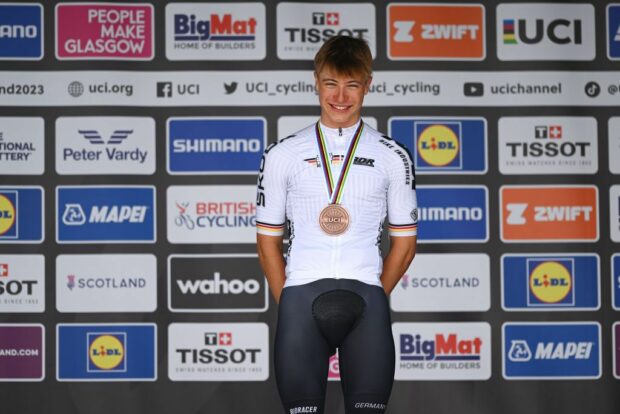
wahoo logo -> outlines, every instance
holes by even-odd
[[[443,361],[479,361],[481,357],[482,339],[478,337],[472,338],[461,338],[456,334],[450,333],[448,334],[437,334],[432,338],[423,340],[421,335],[417,334],[413,335],[409,334],[400,335],[400,361],[426,361],[430,360]]]
[[[124,242],[154,242],[155,238],[155,191],[153,187],[137,186],[83,187],[59,186],[57,190],[57,242],[62,243],[88,242],[97,243],[103,243],[115,241]]]
[[[595,379],[601,377],[601,328],[599,323],[589,322],[565,323],[504,323],[503,328],[503,374],[505,379]]]
[[[43,56],[44,52],[43,43],[43,6],[40,4],[0,4],[0,60],[40,60]]]
[[[220,272],[214,272],[213,279],[195,280],[186,280],[178,279],[177,284],[180,291],[184,294],[197,294],[199,293],[204,295],[217,294],[232,294],[237,295],[242,293],[255,294],[259,292],[260,288],[260,284],[255,280],[242,281],[238,279],[224,280],[220,280]]]
[[[232,14],[229,13],[220,15],[215,13],[210,15],[208,20],[201,20],[194,14],[174,14],[174,37],[175,41],[203,41],[207,40],[216,41],[254,41],[256,38],[256,31],[257,21],[255,18],[243,19],[234,19]]]
[[[503,186],[500,191],[501,217],[501,237],[504,242],[549,241],[598,241],[598,189],[594,186],[566,186]]]

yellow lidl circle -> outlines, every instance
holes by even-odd
[[[91,344],[89,350],[89,356],[92,363],[97,367],[103,370],[110,370],[116,368],[123,362],[125,355],[125,350],[121,341],[115,336],[103,334],[95,339]]]
[[[572,286],[572,276],[568,269],[561,263],[553,261],[548,261],[540,264],[530,273],[530,289],[536,298],[545,303],[559,303],[571,292]]]
[[[0,194],[0,235],[4,234],[12,228],[15,224],[16,216],[16,212],[15,207],[12,201],[4,195]]]
[[[417,147],[419,155],[429,164],[435,166],[445,166],[450,164],[458,156],[460,148],[459,139],[453,130],[443,125],[431,125],[422,131],[418,140]]]

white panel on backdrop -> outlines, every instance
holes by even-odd
[[[0,117],[0,175],[41,175],[44,171],[44,119],[40,117]]]
[[[155,256],[148,254],[76,254],[74,255],[59,255],[56,260],[56,306],[59,312],[81,312],[85,313],[100,312],[154,312],[157,306],[157,265]]]
[[[5,313],[27,313],[44,312],[45,308],[45,259],[43,255],[36,255],[17,254],[13,255],[0,255],[0,312]]]
[[[266,57],[266,28],[265,5],[261,3],[171,3],[166,6],[166,57],[170,60],[176,61],[187,60],[261,60]]]
[[[59,174],[84,175],[99,174],[126,174],[149,175],[155,173],[155,122],[153,118],[145,117],[61,117],[56,120],[56,169]]]
[[[256,209],[255,205],[256,189],[254,185],[207,185],[203,186],[170,186],[167,190],[167,235],[170,243],[255,243],[256,235],[256,226],[255,221]]]
[[[610,211],[611,239],[615,242],[620,242],[620,185],[613,185],[610,189]]]
[[[488,255],[484,254],[418,254],[392,293],[390,299],[392,310],[399,312],[461,312],[484,311],[489,310],[491,301],[490,294],[490,260]]]
[[[598,170],[598,151],[597,122],[594,117],[502,117],[499,121],[498,139],[499,143],[499,169],[504,174],[595,174]]]
[[[278,118],[278,140],[292,134],[313,124],[319,119],[319,115],[315,116],[283,116]],[[376,118],[363,116],[364,122],[374,129],[377,129],[377,122]]]
[[[376,30],[375,7],[372,3],[358,3],[354,4],[336,3],[328,3],[282,2],[277,5],[277,56],[283,60],[313,60],[316,53],[325,40],[335,35],[341,34],[364,39],[368,42],[372,55],[376,57]]]
[[[608,122],[608,137],[609,163],[609,167],[610,171],[614,174],[620,174],[620,117],[611,117]]]
[[[545,61],[558,60],[567,61],[571,60],[582,61],[589,61],[594,59],[596,54],[595,35],[595,10],[592,4],[561,4],[547,3],[531,4],[521,3],[519,4],[501,4],[497,6],[496,30],[497,50],[499,59],[504,61],[523,60],[541,60]]]

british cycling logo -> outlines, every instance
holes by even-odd
[[[0,4],[0,60],[39,60],[43,58],[44,51],[43,42],[43,6],[39,4]]]

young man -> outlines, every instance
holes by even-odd
[[[286,414],[323,413],[329,358],[338,347],[340,372],[347,413],[384,413],[390,395],[394,374],[394,345],[387,297],[408,267],[415,254],[417,218],[414,167],[406,149],[363,123],[361,119],[362,104],[371,82],[371,52],[363,40],[337,35],[326,42],[315,56],[315,78],[321,109],[320,121],[268,147],[262,159],[258,182],[257,211],[257,238],[259,258],[272,292],[279,305],[279,312],[274,354],[276,380]],[[382,227],[386,214],[389,222],[390,248],[384,262],[379,249]],[[285,224],[289,227],[290,237],[286,263],[283,258],[282,242]]]

